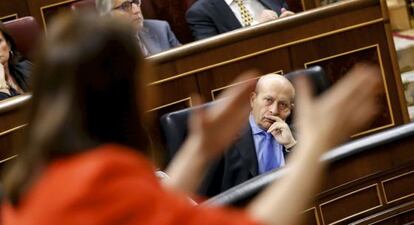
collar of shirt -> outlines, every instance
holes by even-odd
[[[225,0],[226,4],[230,6],[230,4],[235,0]]]

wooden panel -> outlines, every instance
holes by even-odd
[[[0,18],[0,21],[3,23],[9,21],[14,20],[18,18],[18,13],[14,13],[14,14],[7,15]]]
[[[356,221],[348,224],[350,225],[403,225],[401,224],[408,225],[412,225],[414,220],[414,201],[412,201],[407,203],[396,206],[382,211]]]
[[[25,112],[22,110],[14,110],[4,113],[2,113],[0,117],[0,161],[8,158],[16,153],[16,148],[17,144],[22,140],[18,139],[21,138],[22,132],[26,125]]]
[[[396,124],[402,124],[404,120],[402,110],[391,110],[395,107],[400,107],[400,102],[396,87],[397,87],[396,80],[401,78],[387,75],[393,73],[389,52],[385,35],[384,27],[380,23],[362,28],[352,30],[335,35],[292,46],[292,59],[294,67],[297,68],[304,66],[319,65],[325,69],[333,82],[341,78],[356,62],[365,61],[372,62],[378,64],[381,68],[382,77],[380,78],[383,82],[385,95],[381,99],[383,111],[371,126],[371,127],[360,135],[373,132],[393,126]],[[307,54],[303,54],[303,49],[308,49]],[[334,47],[326,48],[326,43]],[[373,37],[372,33],[378,34]]]
[[[414,170],[413,170],[397,176],[393,177],[383,181],[382,182],[383,188],[384,186],[385,195],[387,203],[390,203],[414,196]]]
[[[30,14],[28,6],[26,2],[26,0],[13,0],[11,4],[11,1],[0,1],[0,20],[3,22],[13,19],[20,18],[20,17],[29,16]]]
[[[390,95],[386,77],[382,64],[381,54],[378,45],[374,45],[356,49],[313,61],[311,62],[305,63],[305,67],[309,67],[317,65],[321,66],[325,71],[332,83],[334,83],[341,78],[358,62],[364,61],[379,65],[380,66],[381,72],[379,79],[382,81],[384,94],[380,97],[380,103],[382,108],[382,112],[374,121],[369,128],[364,132],[353,135],[354,136],[358,136],[366,134],[391,127],[395,125],[394,114],[391,107]],[[339,71],[338,68],[342,68]],[[394,100],[398,102],[398,99]],[[402,118],[401,114],[399,118]]]
[[[158,96],[158,102],[151,102],[150,109],[161,107],[187,98],[195,93],[199,93],[195,76],[188,76],[182,78],[160,83],[156,85],[150,85],[150,92]]]
[[[235,83],[230,83],[232,84],[227,85],[214,89],[210,90],[211,98],[213,101],[218,99],[220,94],[224,91],[229,88],[236,87],[234,86],[240,85],[246,82],[254,80],[256,81],[260,78],[258,77],[247,80]],[[275,74],[282,74],[282,72],[280,71],[276,71]]]
[[[304,223],[301,224],[311,225],[320,225],[319,219],[317,213],[317,211],[315,207],[313,207],[309,209],[304,211],[303,215],[302,213],[303,221],[307,221]]]
[[[359,189],[336,198],[320,204],[320,207],[322,215],[322,221],[324,221],[324,224],[338,224],[344,220],[358,215],[365,212],[368,212],[382,206],[381,201],[379,197],[379,191],[378,186],[379,185],[376,184],[360,189]]]
[[[336,188],[342,189],[342,188],[346,189],[353,188],[355,184],[368,185],[374,182],[379,182],[385,179],[375,180],[366,180],[367,177],[379,177],[387,175],[391,176],[397,176],[406,172],[404,168],[414,168],[414,154],[412,154],[412,149],[414,149],[414,143],[408,140],[404,140],[397,144],[389,144],[378,146],[374,151],[366,152],[359,154],[357,158],[347,158],[336,162],[329,169],[329,180],[325,182],[322,189],[327,192],[327,193]],[[391,168],[400,168],[394,172]],[[384,172],[389,170],[388,174]]]
[[[54,3],[42,5],[40,8],[41,17],[45,32],[47,32],[47,28],[50,23],[50,22],[53,17],[54,16],[63,11],[70,10],[70,7],[72,3],[76,1],[77,0],[67,0],[65,1],[61,1]]]
[[[260,74],[275,73],[275,72],[284,73],[284,71],[291,71],[289,57],[287,49],[280,49],[261,55],[257,57],[240,60],[235,60],[234,62],[221,66],[214,67],[206,71],[197,74],[201,95],[207,100],[212,100],[212,92],[227,86],[241,73],[252,68],[258,68],[260,73]]]

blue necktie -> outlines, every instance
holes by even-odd
[[[274,139],[272,135],[272,134],[265,132],[262,133],[265,135],[263,142],[263,153],[259,163],[259,173],[261,174],[271,170],[275,168],[277,168],[281,166],[281,162],[283,155],[281,155],[281,152],[276,153],[276,151],[279,151],[279,149],[274,149],[274,145],[273,143]]]

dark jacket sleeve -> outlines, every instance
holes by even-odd
[[[0,93],[0,100],[3,100],[8,98],[11,97],[11,96],[5,93],[1,92]]]
[[[169,45],[170,43],[170,48],[172,48],[180,46],[181,44],[176,37],[176,36],[171,29],[171,28],[168,22],[166,22],[166,30],[168,37]]]
[[[187,24],[188,24],[192,32],[193,36],[196,40],[198,40],[214,36],[219,34],[213,20],[208,16],[201,6],[197,5],[194,5],[187,11],[186,16]]]
[[[27,91],[29,91],[30,87],[30,82],[33,65],[29,60],[23,60],[12,67],[10,71],[12,75],[15,79],[21,89],[26,92]]]

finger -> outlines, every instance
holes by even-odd
[[[276,122],[272,124],[267,131],[269,133],[277,129],[281,129],[280,130],[284,127],[284,124],[279,122]]]
[[[280,118],[281,117],[270,115],[265,115],[264,117],[268,119],[270,119],[276,122],[283,122],[285,121]]]
[[[366,90],[373,85],[376,85],[374,81],[376,79],[375,77],[379,72],[376,67],[365,64],[357,64],[346,74],[344,78],[340,79],[328,92],[335,92],[338,99],[346,99],[359,96],[362,92]]]
[[[287,11],[287,9],[282,7],[281,9],[281,13],[283,13]]]
[[[294,15],[294,13],[290,11],[286,11],[282,13],[281,14],[279,17],[285,17],[289,16]]]
[[[226,90],[220,95],[219,99],[223,99],[221,103],[216,104],[211,108],[210,112],[213,117],[226,113],[230,118],[233,114],[240,115],[239,111],[249,111],[250,109],[249,101],[251,93],[254,91],[256,81],[255,77],[259,74],[253,71],[249,71],[244,73],[235,80],[235,85],[230,88]]]
[[[203,103],[203,101],[200,95],[198,94],[192,94],[191,97],[191,102],[193,107],[196,106],[202,105]]]
[[[201,106],[203,103],[203,101],[200,95],[198,94],[193,94],[192,93],[191,98],[192,108],[193,106],[192,114],[190,118],[190,121],[194,120],[195,121],[200,119],[205,114],[202,114],[203,109],[204,110],[202,107],[198,107],[196,106]]]
[[[232,83],[232,87],[228,88],[223,92],[219,95],[218,99],[221,99],[233,96],[237,96],[239,93],[243,93],[250,90],[249,94],[254,90],[255,82],[256,84],[256,80],[255,78],[260,74],[256,71],[251,70],[246,72],[245,72],[238,76]]]
[[[379,108],[379,104],[374,101],[367,100],[364,105],[356,110],[352,114],[348,114],[349,116],[347,119],[346,117],[344,122],[345,124],[343,127],[344,133],[347,133],[348,136],[343,138],[348,138],[349,136],[361,131],[369,126],[369,125],[378,115],[380,111]]]
[[[278,18],[278,15],[275,11],[271,10],[265,10],[264,13],[265,15],[271,18]]]
[[[302,111],[308,109],[312,103],[313,99],[314,92],[313,87],[312,87],[308,78],[301,76],[299,76],[293,80],[296,92],[295,104],[297,107],[298,114],[302,113],[299,111]]]
[[[360,107],[369,96],[377,96],[384,89],[381,85],[380,77],[380,73],[378,67],[365,64],[357,64],[354,68],[350,70],[344,78],[337,82],[337,83],[332,89],[337,93],[336,98],[342,104],[347,106],[345,110],[351,112],[356,108]]]

